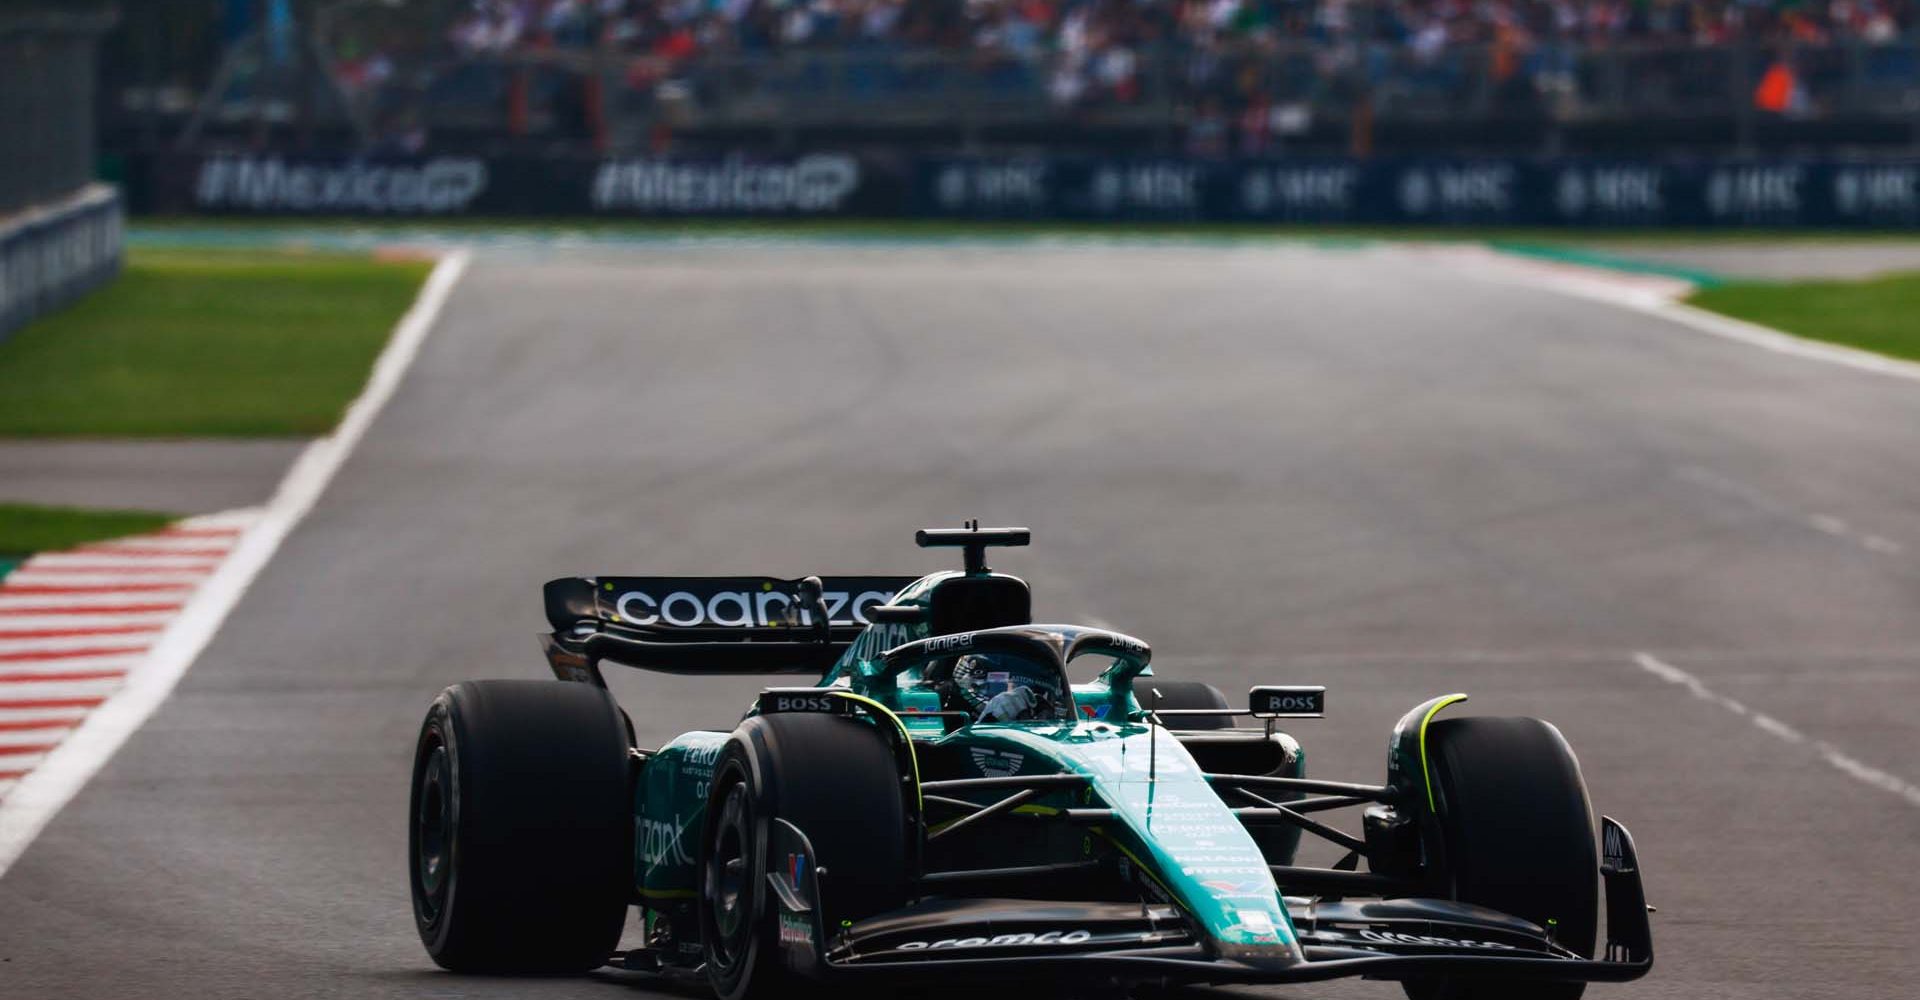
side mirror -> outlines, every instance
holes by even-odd
[[[1256,718],[1317,718],[1325,715],[1325,686],[1257,686],[1250,689],[1249,696],[1250,714]]]

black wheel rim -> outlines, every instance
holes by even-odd
[[[414,866],[415,893],[422,919],[430,925],[437,921],[444,907],[451,884],[453,829],[455,817],[451,763],[445,744],[435,734],[429,737],[430,743],[421,768],[414,819]]]
[[[745,783],[736,783],[726,793],[716,822],[704,874],[703,886],[708,924],[709,960],[724,970],[736,969],[747,957],[752,941],[752,820]]]

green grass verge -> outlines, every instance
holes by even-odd
[[[1689,299],[1690,304],[1802,336],[1913,360],[1920,360],[1920,271],[1854,281],[1811,281],[1776,283],[1729,283],[1699,291]]]
[[[364,256],[279,252],[136,249],[119,280],[67,310],[34,323],[0,345],[0,436],[268,436],[324,434],[359,391],[398,317],[407,309],[431,265],[418,262],[381,263]]]
[[[86,510],[0,503],[0,563],[7,563],[35,552],[60,550],[91,542],[158,530],[176,519],[175,515],[147,512]]]

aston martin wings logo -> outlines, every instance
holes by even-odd
[[[995,750],[975,747],[970,750],[972,760],[979,771],[984,775],[990,777],[1007,777],[1019,773],[1024,762],[1023,756],[1016,752]]]

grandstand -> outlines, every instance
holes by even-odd
[[[110,143],[123,150],[209,145],[225,149],[607,153],[777,151],[851,145],[923,152],[1065,151],[1236,156],[1335,154],[1689,155],[1920,149],[1920,30],[1914,0],[436,0],[399,4],[376,0],[230,0],[227,19],[182,17],[209,4],[155,0],[134,6],[113,58],[107,106]]]

